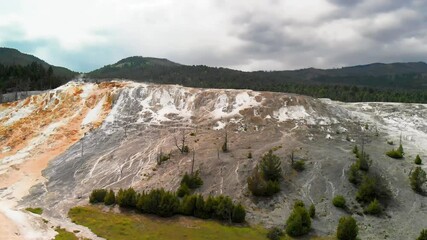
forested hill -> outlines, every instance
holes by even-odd
[[[423,62],[397,63],[387,64],[378,63],[326,70],[312,68],[288,71],[264,71],[246,72],[223,68],[218,68],[199,65],[195,66],[183,65],[165,59],[138,57],[131,57],[88,73],[90,78],[122,78],[159,83],[181,84],[185,86],[209,88],[220,88],[249,89],[265,91],[288,92],[351,102],[360,101],[416,102],[427,103],[427,64]]]
[[[7,48],[0,48],[0,89],[1,93],[18,91],[43,90],[53,88],[59,86],[68,81],[78,74],[66,68],[51,65],[40,59],[34,56],[22,53],[15,49]]]

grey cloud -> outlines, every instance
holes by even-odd
[[[214,1],[207,3],[198,3],[196,7],[191,1],[183,1],[176,5],[171,1],[166,2],[159,0],[159,5],[141,3],[137,14],[115,15],[116,20],[126,20],[115,26],[104,25],[96,32],[91,32],[87,35],[107,39],[96,43],[82,44],[80,48],[72,50],[64,49],[57,39],[27,39],[18,26],[0,27],[0,43],[33,53],[40,49],[48,53],[46,61],[81,71],[87,71],[116,61],[130,55],[139,55],[168,58],[173,61],[185,64],[201,64],[226,67],[236,67],[247,70],[270,70],[315,67],[325,68],[375,62],[412,61],[427,61],[427,1],[419,0],[402,1],[398,0],[381,1],[363,0],[319,0],[283,1],[273,0],[261,2],[255,0],[237,1]],[[129,1],[123,0],[120,6],[130,5]],[[157,14],[158,7],[163,16]]]
[[[266,59],[283,63],[279,66],[284,68],[323,67],[323,68],[375,62],[410,61],[418,61],[427,59],[425,50],[420,49],[418,52],[414,52],[402,43],[407,38],[422,39],[425,34],[426,18],[427,14],[423,10],[425,5],[415,1],[389,1],[382,4],[373,4],[370,9],[366,8],[370,6],[366,1],[331,0],[338,8],[332,15],[321,19],[314,23],[303,24],[285,20],[276,15],[272,15],[269,22],[257,22],[251,14],[246,13],[236,14],[233,24],[236,31],[235,35],[244,42],[244,45],[235,49],[234,56],[262,61]],[[338,19],[344,19],[355,23],[353,30],[359,34],[359,38],[352,41],[338,42],[334,45],[324,44],[322,36],[317,36],[313,33],[316,29]],[[382,14],[389,14],[397,20],[392,23],[372,24],[372,20]],[[416,15],[407,17],[401,14],[412,10]],[[359,22],[367,22],[364,26],[357,27]],[[341,34],[337,28],[337,35]],[[352,12],[358,13],[352,16]]]

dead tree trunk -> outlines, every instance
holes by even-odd
[[[174,137],[175,141],[175,144],[178,149],[181,153],[187,153],[188,151],[188,146],[185,145],[186,140],[185,131],[186,130],[182,130],[181,146],[179,146],[178,141],[176,137]]]
[[[194,171],[195,156],[195,151],[193,148],[192,166],[191,167],[191,175],[193,175]]]
[[[222,151],[224,152],[228,152],[228,137],[227,130],[225,133],[225,137],[224,142],[222,146]]]
[[[290,155],[289,156],[289,157],[291,161],[291,166],[295,165],[294,164],[294,150],[292,150]]]

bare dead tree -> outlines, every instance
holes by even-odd
[[[195,150],[193,147],[193,153],[192,162],[191,171],[191,175],[193,175],[194,171],[195,156]]]
[[[292,167],[294,164],[294,150],[292,150],[290,155],[289,156],[291,163]]]
[[[228,150],[228,136],[227,131],[225,131],[225,135],[224,142],[222,146],[222,151],[224,152],[228,152],[229,148]]]
[[[175,143],[176,146],[181,153],[188,153],[188,146],[184,143],[186,143],[186,137],[185,130],[182,130],[182,136],[180,145],[182,146],[179,146],[178,141],[176,137],[174,137]]]
[[[157,165],[161,165],[162,161],[162,157],[163,153],[162,154],[162,150],[160,147],[160,152],[157,153],[157,159],[156,157],[157,163]]]

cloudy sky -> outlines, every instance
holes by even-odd
[[[168,58],[173,61],[189,65],[198,64],[227,67],[244,70],[264,70],[293,69],[309,67],[328,68],[376,62],[419,61],[427,61],[427,1],[423,0],[239,0],[228,1],[222,0],[78,0],[69,1],[54,0],[0,0],[0,46],[17,48],[21,51],[36,55],[54,65],[61,65],[79,71],[88,71],[117,61],[124,57],[137,55]]]

